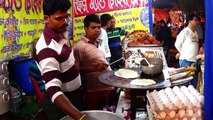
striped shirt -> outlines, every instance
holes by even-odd
[[[119,27],[117,27],[113,29],[107,29],[108,41],[111,54],[111,56],[112,58],[116,56],[117,56],[121,57],[122,55],[122,51],[121,40],[121,36],[125,35],[127,32],[126,30]]]
[[[77,89],[81,86],[81,81],[79,71],[75,64],[75,61],[72,50],[67,43],[68,43],[66,39],[52,30],[46,26],[43,32],[36,45],[36,57],[40,67],[42,78],[45,82],[45,85],[46,93],[53,103],[55,99],[55,98],[62,94],[65,92],[73,91]]]
[[[126,30],[119,27],[117,27],[113,29],[107,29],[107,33],[108,37],[109,41],[108,39],[109,43],[109,47],[111,48],[116,47],[121,45],[121,38],[120,37],[125,35],[127,32]]]

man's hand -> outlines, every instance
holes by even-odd
[[[100,62],[96,63],[96,65],[94,67],[95,70],[98,71],[102,71],[106,70],[109,65],[107,63],[101,62]]]
[[[177,53],[175,57],[177,59],[179,59],[180,55],[180,53]]]

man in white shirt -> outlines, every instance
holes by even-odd
[[[196,56],[198,55],[199,49],[199,44],[198,35],[195,29],[198,24],[198,20],[195,14],[189,14],[186,19],[188,26],[185,28],[178,34],[175,44],[176,49],[178,50],[180,54],[179,61],[179,66],[181,67],[190,66],[196,63]],[[192,80],[192,83],[195,87],[196,85],[196,80]]]
[[[111,23],[111,19],[112,19],[111,15],[107,14],[102,14],[100,18],[101,20],[101,25],[102,29],[101,27],[101,32],[98,38],[99,39],[101,40],[101,47],[104,53],[105,53],[105,57],[108,63],[110,63],[111,54],[110,51],[108,43],[108,38],[107,34],[106,29],[110,27]]]

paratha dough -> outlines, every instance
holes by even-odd
[[[135,85],[147,86],[152,85],[157,83],[153,80],[151,79],[135,79],[137,80],[132,80],[130,83],[130,84]]]
[[[115,71],[114,75],[118,77],[127,78],[136,78],[140,76],[138,72],[133,70],[127,69],[120,69],[116,71]]]

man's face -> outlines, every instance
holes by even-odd
[[[193,26],[197,26],[199,23],[198,19],[196,18],[198,17],[194,17],[193,20],[190,21]]]
[[[113,17],[113,19],[111,19],[111,24],[110,28],[115,28],[116,21]]]
[[[89,37],[87,38],[91,40],[95,40],[99,37],[101,30],[101,24],[99,23],[91,22],[89,26],[87,27],[83,27],[85,28],[86,36]]]
[[[111,20],[109,20],[108,22],[107,20],[107,26],[106,24],[107,29],[111,27]]]
[[[68,12],[56,11],[58,12],[56,12],[52,15],[49,16],[47,15],[44,16],[45,22],[48,26],[49,27],[54,30],[54,31],[58,33],[62,33],[66,31],[66,27],[68,26],[68,16],[69,16]]]

